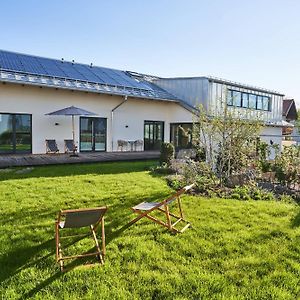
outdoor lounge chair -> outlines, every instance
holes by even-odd
[[[63,273],[64,269],[64,260],[86,257],[91,256],[96,256],[101,264],[105,263],[104,262],[105,250],[105,240],[104,219],[104,215],[107,211],[107,207],[100,207],[98,208],[84,209],[62,210],[59,212],[58,217],[55,223],[55,229],[56,251],[56,262],[60,265],[60,269]],[[96,247],[96,251],[89,253],[82,254],[78,255],[67,256],[63,256],[63,254],[60,239],[74,237],[74,235],[70,236],[60,236],[60,231],[64,229],[77,228],[81,228],[83,227],[90,227],[91,233]],[[101,250],[99,244],[96,234],[97,229],[101,222],[102,244]]]
[[[140,215],[127,224],[131,225],[144,217],[149,219],[156,223],[168,228],[171,232],[176,233],[182,233],[191,225],[188,221],[184,219],[183,213],[180,196],[184,193],[192,188],[195,185],[193,184],[183,188],[176,193],[164,200],[160,202],[143,202],[131,208],[135,213]],[[179,212],[179,216],[174,214],[170,212],[169,205],[176,200],[178,206]],[[149,214],[155,211],[158,211],[164,213],[166,218],[166,222],[156,218]],[[180,222],[185,223],[185,226],[179,230],[174,227]],[[172,222],[172,218],[175,218],[176,220],[173,224]]]
[[[50,154],[55,154],[59,152],[59,150],[57,146],[56,140],[50,140],[46,139],[45,141],[46,145],[46,153],[48,154],[52,153]]]
[[[77,149],[77,148],[74,143],[73,140],[65,140],[67,139],[64,140],[65,146],[65,153],[76,153]]]

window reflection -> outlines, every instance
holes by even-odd
[[[229,89],[227,91],[227,105],[231,106],[247,108],[261,110],[269,111],[271,108],[271,97],[258,95],[256,94],[244,92],[237,91]]]
[[[257,109],[262,110],[263,108],[263,97],[261,96],[257,96]]]
[[[31,130],[31,115],[25,114],[8,114],[0,114],[0,153],[31,153],[31,145],[32,141]]]
[[[249,94],[249,108],[251,108],[255,109],[256,107],[256,102],[257,98],[256,100],[256,95],[250,94]]]
[[[187,149],[192,147],[192,128],[193,124],[191,123],[179,123],[177,124],[171,124],[170,127],[171,133],[170,137],[170,141],[174,146],[177,149]]]

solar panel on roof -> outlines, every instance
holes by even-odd
[[[121,85],[117,82],[112,78],[105,72],[104,72],[103,68],[97,67],[93,67],[92,69],[93,73],[94,73],[103,80],[106,84],[115,85]]]
[[[112,73],[111,71],[111,75],[116,81],[121,83],[121,85],[125,86],[136,87],[136,84],[129,78],[130,79],[126,79],[121,76],[120,76],[118,71],[113,71]]]
[[[102,71],[108,78],[111,78],[109,79],[113,81],[112,82],[116,85],[124,86],[124,83],[115,76],[114,71],[109,69],[103,68]]]
[[[6,69],[11,69],[16,70],[21,72],[23,71],[23,67],[20,61],[17,56],[12,54],[13,53],[6,53],[1,52],[1,68]]]
[[[39,74],[48,74],[39,62],[34,58],[27,57],[23,57],[21,61],[23,67],[25,71],[29,73]]]
[[[73,67],[73,64],[68,62],[63,62],[55,61],[55,62],[59,69],[60,69],[67,75],[65,76],[73,79],[83,80],[85,81],[88,79],[85,77]]]
[[[48,75],[55,77],[66,77],[66,74],[60,69],[57,66],[53,60],[41,58],[38,57],[37,60],[43,67],[43,68]]]
[[[121,71],[117,73],[119,74],[118,75],[126,81],[124,82],[128,82],[130,80],[131,85],[135,87],[139,87],[141,86],[139,82],[138,82],[133,78],[132,78],[125,74],[125,72]]]
[[[105,83],[102,79],[94,74],[91,70],[92,68],[88,66],[79,64],[74,64],[74,69],[75,69],[86,77],[88,81],[99,83]]]
[[[10,74],[1,74],[2,78],[6,78],[13,81],[16,80],[25,82],[29,80],[33,83],[41,83],[51,85],[69,87],[71,88],[75,84],[66,79],[75,80],[80,80],[92,83],[97,83],[101,85],[96,87],[92,84],[81,85],[78,81],[75,86],[79,89],[98,90],[104,92],[104,88],[108,93],[125,94],[141,97],[148,97],[164,99],[175,99],[177,98],[147,80],[144,75],[136,73],[136,75],[119,70],[112,69],[86,65],[67,62],[62,62],[58,60],[27,55],[0,50],[0,68],[6,70],[14,72],[31,74],[36,76],[8,76]],[[37,76],[49,76],[63,79],[64,80],[42,79]],[[138,80],[135,79],[138,75]]]

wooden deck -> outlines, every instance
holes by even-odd
[[[85,163],[101,162],[114,161],[132,161],[137,160],[158,159],[160,154],[158,151],[145,151],[141,152],[109,152],[87,153],[79,153],[79,157],[72,157],[68,154],[37,154],[15,155],[0,155],[0,168],[4,168],[18,166],[27,166],[50,165],[64,164]]]

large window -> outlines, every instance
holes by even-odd
[[[192,147],[192,130],[193,124],[191,123],[178,123],[174,124],[170,124],[170,141],[174,146],[177,149],[187,149]]]
[[[164,122],[160,121],[144,121],[144,150],[160,150],[162,142],[164,141]]]
[[[101,151],[106,151],[106,136],[107,120],[104,118],[84,117],[80,117],[80,151],[94,151],[92,152]]]
[[[270,111],[271,107],[271,97],[267,96],[264,96],[252,93],[248,93],[229,89],[227,91],[227,105],[230,106],[247,108],[259,110]]]
[[[32,148],[31,119],[31,115],[27,114],[16,114],[0,113],[0,154],[19,153],[31,153]]]

